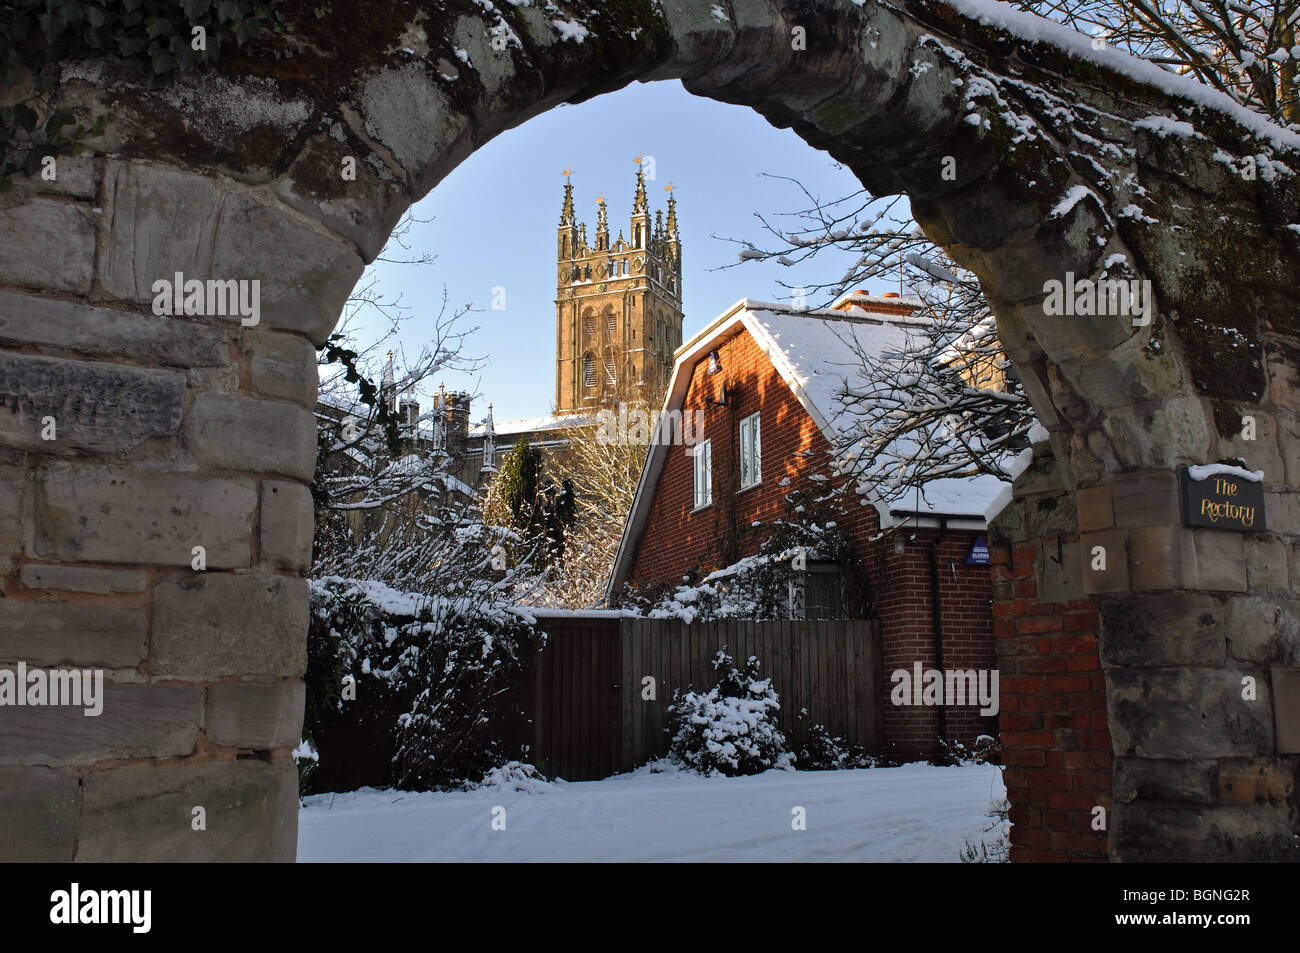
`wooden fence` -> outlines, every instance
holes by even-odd
[[[677,620],[652,620],[593,614],[589,616],[539,617],[549,642],[538,661],[522,679],[510,700],[528,716],[526,722],[503,726],[503,741],[529,747],[528,758],[546,774],[572,780],[591,780],[628,770],[667,753],[666,714],[675,689],[707,690],[713,683],[712,660],[723,647],[740,663],[752,655],[760,659],[762,676],[771,677],[781,702],[780,723],[792,748],[801,745],[807,725],[818,721],[844,740],[878,752],[880,743],[882,678],[879,629],[874,621],[859,620],[754,622],[733,620],[687,624]],[[809,719],[797,719],[800,708],[808,709]]]

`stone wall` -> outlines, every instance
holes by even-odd
[[[291,60],[232,50],[219,65],[153,89],[137,71],[109,60],[67,63],[49,105],[115,118],[82,158],[59,160],[56,180],[22,179],[0,201],[0,390],[11,413],[0,416],[1,663],[104,668],[109,696],[98,719],[50,709],[7,709],[0,723],[0,853],[7,857],[292,857],[294,837],[292,746],[300,718],[313,446],[313,348],[330,332],[347,292],[403,211],[489,138],[555,105],[614,90],[636,79],[681,79],[692,92],[751,107],[847,164],[875,194],[906,193],[925,232],[978,274],[997,315],[1002,340],[1050,436],[1063,494],[1079,491],[1080,544],[1106,546],[1110,568],[1079,583],[1096,609],[1115,777],[1108,851],[1117,859],[1295,856],[1295,727],[1276,710],[1295,704],[1300,628],[1300,322],[1292,302],[1300,279],[1300,140],[1135,75],[1102,54],[1021,39],[937,0],[861,5],[845,0],[722,2],[621,0],[554,17],[537,6],[473,7],[335,0],[327,17],[298,20],[302,53]],[[1181,528],[1166,505],[1174,468],[1224,458],[1264,470],[1269,532],[1246,537]],[[1155,304],[1152,322],[1045,314],[1045,283],[1068,275],[1149,281]],[[152,314],[153,283],[180,273],[187,279],[261,281],[260,320]],[[1028,526],[1022,539],[1039,554],[1057,540]],[[193,831],[193,807],[206,807],[207,831]],[[1257,421],[1257,440],[1241,440],[1244,416]],[[206,569],[192,569],[195,547],[204,546]],[[1240,698],[1245,676],[1255,679],[1254,699]]]

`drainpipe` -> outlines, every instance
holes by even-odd
[[[941,629],[942,625],[942,617],[940,601],[938,561],[938,548],[947,535],[947,519],[940,517],[940,532],[930,545],[929,556],[931,583],[932,624],[936,668],[943,678],[944,666]],[[946,715],[944,687],[941,686],[939,699],[938,714],[939,737],[946,743],[947,739]]]

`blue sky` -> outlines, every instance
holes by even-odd
[[[474,392],[473,419],[480,420],[491,400],[497,421],[549,414],[554,401],[555,297],[555,244],[565,167],[572,167],[577,215],[594,237],[597,194],[606,195],[612,237],[628,229],[638,152],[655,158],[655,181],[646,183],[652,208],[663,208],[670,180],[677,196],[684,265],[684,341],[739,298],[787,299],[778,279],[793,285],[842,275],[849,259],[822,255],[802,267],[751,261],[723,271],[717,268],[737,261],[740,246],[721,240],[728,236],[763,243],[764,231],[753,214],[798,210],[804,200],[791,183],[764,178],[760,173],[796,177],[823,201],[838,198],[860,188],[853,174],[788,131],[775,129],[754,111],[689,95],[676,81],[634,85],[587,102],[555,108],[494,139],[464,162],[412,210],[422,220],[406,237],[412,251],[436,254],[436,263],[422,266],[380,263],[372,266],[383,295],[400,295],[413,308],[398,341],[412,357],[429,334],[445,286],[451,306],[472,305],[463,325],[479,329],[467,339],[465,351],[488,362],[474,375],[448,372],[430,381],[426,393],[441,384]],[[368,343],[379,333],[374,322],[355,324],[358,343]],[[491,309],[495,287],[505,289],[505,310]]]

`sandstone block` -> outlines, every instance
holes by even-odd
[[[300,677],[304,674],[308,610],[308,588],[305,580],[267,574],[183,573],[165,576],[154,585],[150,672],[156,677],[210,679],[229,677]]]
[[[58,560],[178,566],[190,566],[193,546],[204,546],[208,568],[247,567],[251,561],[251,532],[258,504],[256,484],[250,480],[77,464],[58,464],[43,469],[38,482],[35,543],[37,555]]]
[[[30,450],[112,453],[133,449],[146,440],[178,433],[185,390],[184,374],[119,365],[8,353],[0,355],[0,394],[11,413],[0,414],[0,442]]]
[[[1108,529],[1115,525],[1115,518],[1112,506],[1111,489],[1110,485],[1078,489],[1077,494],[1077,502],[1079,522],[1079,529],[1084,532]]]
[[[297,774],[291,758],[267,762],[255,759],[222,762],[138,764],[89,773],[85,785],[78,860],[90,862],[201,862],[294,861],[297,844]],[[206,830],[195,830],[195,808],[202,806]]]
[[[1116,756],[1181,760],[1266,756],[1272,754],[1273,738],[1272,705],[1267,680],[1260,671],[1247,671],[1234,668],[1188,668],[1156,670],[1111,670],[1107,672],[1107,698],[1110,730]],[[1243,676],[1255,677],[1256,699],[1243,700]]]
[[[0,662],[26,661],[30,665],[43,666],[68,665],[114,669],[134,669],[144,660],[146,648],[146,614],[143,608],[130,607],[79,605],[43,602],[22,602],[4,598],[0,603]]]
[[[263,481],[261,511],[261,558],[279,568],[292,571],[305,571],[311,565],[314,524],[314,510],[310,490],[302,484],[283,481]]]
[[[296,402],[309,409],[314,408],[318,390],[317,352],[311,343],[301,336],[274,332],[250,330],[243,335],[243,347],[249,361],[252,387],[260,396]]]
[[[202,690],[197,686],[155,684],[119,684],[103,682],[102,713],[96,716],[86,715],[84,708],[59,705],[6,707],[0,722],[0,765],[37,765],[58,766],[92,763],[106,759],[159,758],[189,754],[194,750],[202,713]]]
[[[204,394],[195,398],[186,425],[186,444],[201,462],[214,467],[281,474],[307,481],[311,479],[315,471],[317,435],[315,417],[311,411],[283,403],[220,395]]]
[[[147,578],[143,572],[135,570],[119,570],[70,565],[45,565],[29,563],[22,566],[19,578],[26,587],[38,589],[46,589],[90,593],[102,595],[115,593],[144,592]]]
[[[1243,592],[1247,590],[1247,571],[1243,536],[1237,533],[1199,529],[1191,531],[1195,548],[1196,568],[1196,588],[1208,590]]]
[[[70,862],[73,858],[76,843],[80,793],[78,779],[72,771],[38,767],[0,767],[0,862]]]
[[[129,301],[153,302],[153,282],[181,273],[186,279],[260,281],[260,327],[295,330],[320,343],[336,323],[341,307],[364,267],[354,248],[313,221],[242,184],[141,161],[109,162],[105,174],[105,192],[112,197],[104,205],[106,246],[98,266],[99,281],[107,292]],[[239,315],[224,319],[237,325]]]
[[[146,363],[187,368],[218,366],[230,362],[229,331],[184,318],[152,316],[91,306],[70,301],[0,291],[0,341],[63,349],[89,355],[115,357],[127,356]]]
[[[1231,631],[1221,602],[1213,596],[1178,592],[1158,595],[1137,595],[1120,599],[1097,599],[1102,625],[1099,653],[1103,667],[1175,666],[1190,665],[1218,666],[1224,663],[1226,656],[1226,643]]]
[[[0,210],[0,235],[22,236],[22,240],[0,242],[0,284],[85,294],[90,290],[95,265],[96,227],[89,209],[80,205],[44,198],[34,198],[20,206]]]
[[[1130,587],[1125,533],[1115,530],[1082,534],[1079,545],[1081,552],[1081,569],[1084,591],[1089,594],[1128,591]]]
[[[227,682],[211,686],[207,691],[204,727],[208,739],[214,743],[257,749],[269,749],[286,746],[296,746],[301,739],[305,699],[305,685],[301,681],[266,684],[239,682]]]
[[[1161,761],[1149,759],[1116,759],[1114,770],[1114,799],[1122,804],[1136,801],[1179,801],[1203,804],[1215,804],[1219,796],[1219,764],[1215,761]]]

